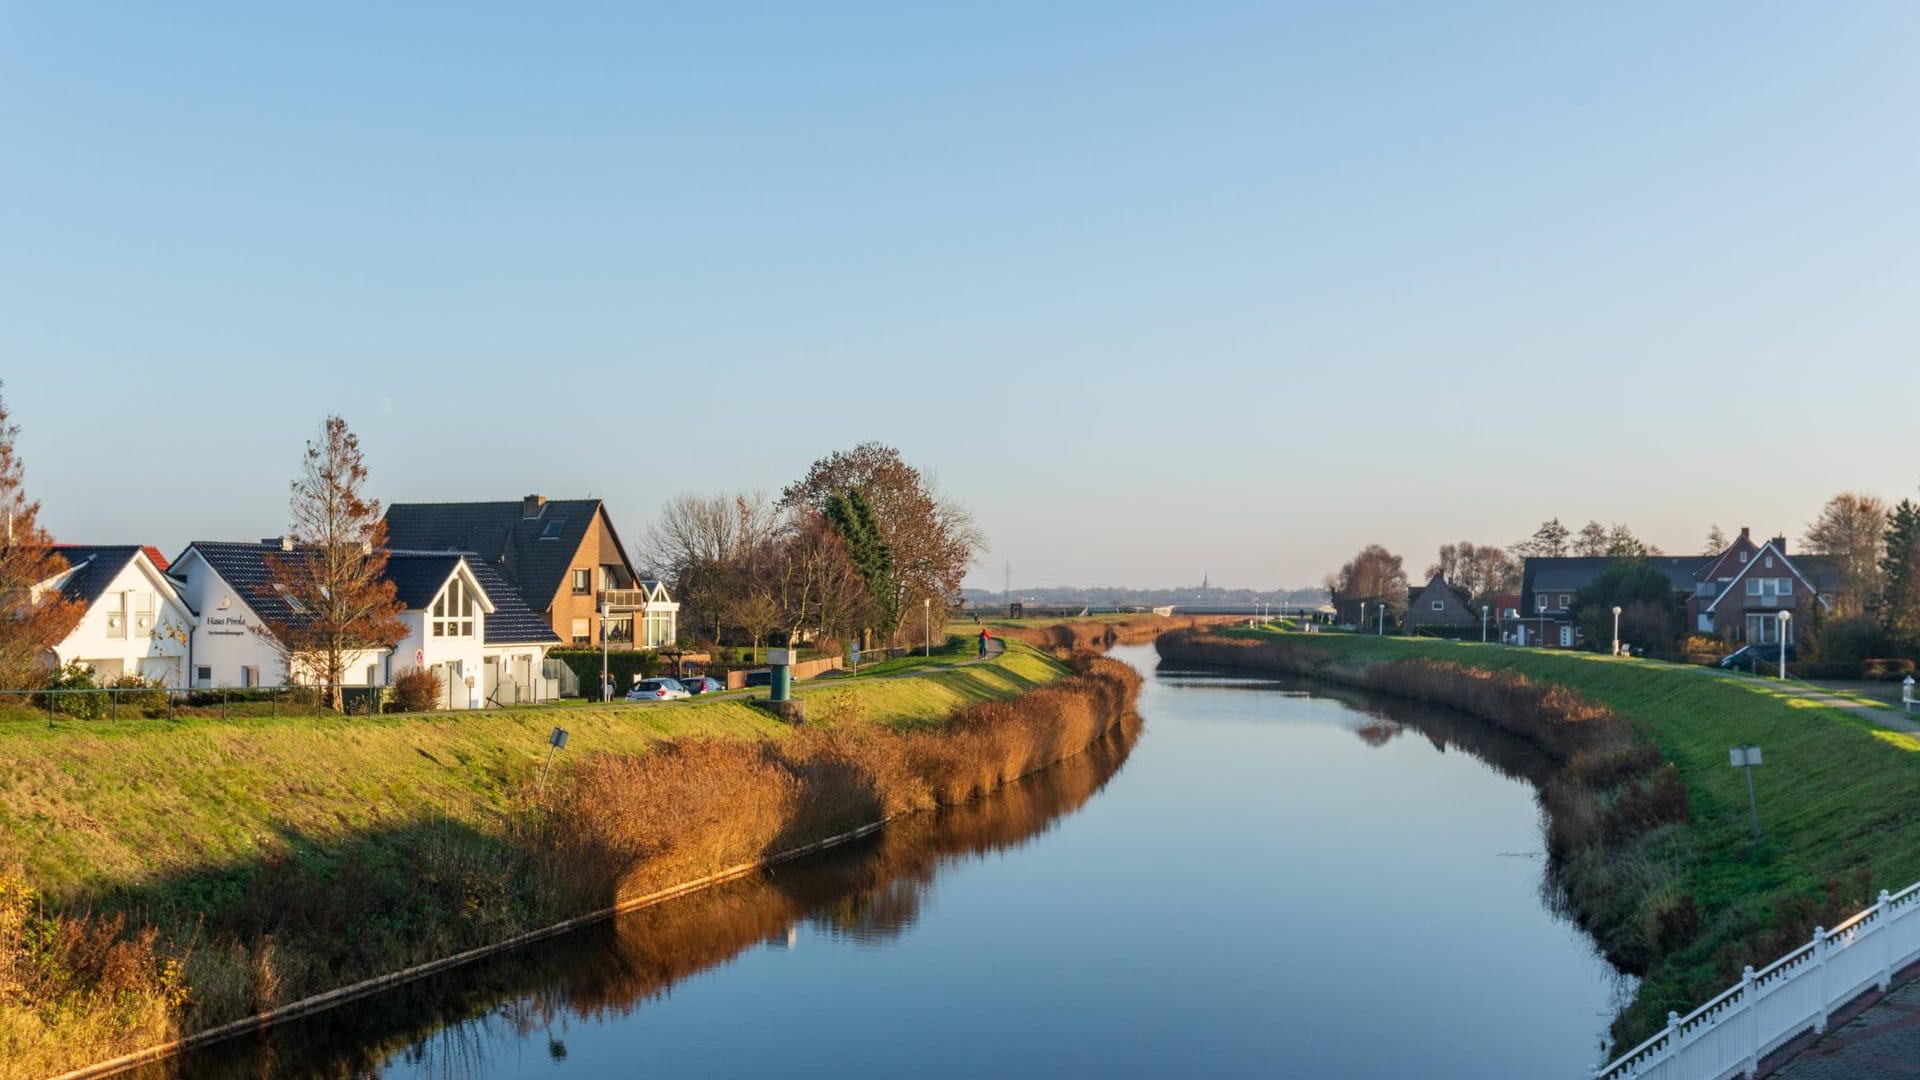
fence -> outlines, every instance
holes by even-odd
[[[1753,1077],[1762,1058],[1804,1032],[1824,1033],[1830,1014],[1869,989],[1888,989],[1895,973],[1920,958],[1920,882],[1893,896],[1883,890],[1877,903],[1830,931],[1818,927],[1809,942],[1757,972],[1748,966],[1740,982],[1684,1017],[1671,1012],[1666,1029],[1592,1074],[1598,1080],[1722,1080],[1738,1075]]]

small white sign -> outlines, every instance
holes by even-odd
[[[1763,762],[1760,746],[1747,745],[1730,748],[1730,763],[1732,767],[1760,766]]]
[[[767,649],[766,658],[768,664],[776,666],[790,666],[798,662],[798,654],[797,650],[782,648]]]

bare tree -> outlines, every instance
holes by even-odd
[[[1818,518],[1810,524],[1802,542],[1809,552],[1834,556],[1840,565],[1841,587],[1835,599],[1839,614],[1859,614],[1880,595],[1883,585],[1882,561],[1886,550],[1889,514],[1885,501],[1875,496],[1847,492],[1832,497],[1824,506]]]
[[[1715,523],[1711,525],[1703,546],[1702,555],[1718,555],[1724,552],[1730,545],[1729,539],[1718,524]]]
[[[38,523],[39,504],[25,495],[23,466],[16,449],[17,425],[12,425],[4,401],[0,399],[0,511],[5,513],[4,535],[0,537],[0,593],[6,598],[7,614],[0,617],[0,689],[31,689],[43,683],[52,659],[51,650],[72,631],[84,612],[84,604],[66,600],[52,580],[69,568],[66,560],[53,548],[51,538]]]
[[[758,663],[762,643],[768,635],[781,627],[785,619],[785,611],[771,590],[764,586],[756,586],[729,601],[726,617],[729,622],[738,627],[748,637],[751,647],[750,662]]]
[[[1468,540],[1442,545],[1436,562],[1428,568],[1427,578],[1440,577],[1449,584],[1467,593],[1475,604],[1484,603],[1497,593],[1517,591],[1520,579],[1519,565],[1507,552],[1493,545],[1476,545]]]
[[[779,515],[763,490],[706,496],[685,492],[669,501],[646,533],[640,560],[669,582],[693,624],[718,638],[730,607],[764,580],[781,527]]]
[[[366,653],[393,647],[407,632],[394,584],[386,578],[386,531],[379,502],[361,495],[367,473],[360,445],[341,417],[331,416],[324,420],[318,442],[308,442],[301,471],[291,485],[291,551],[269,555],[270,588],[286,602],[287,613],[268,620],[261,632],[282,654],[289,681],[311,680],[325,686],[329,705],[336,708],[347,665]]]
[[[1610,534],[1608,529],[1596,520],[1590,520],[1573,536],[1571,553],[1575,556],[1586,557],[1605,556],[1608,552]]]
[[[1511,551],[1516,558],[1539,557],[1559,557],[1567,554],[1569,532],[1556,516],[1543,523],[1531,537],[1512,546]]]
[[[1402,558],[1391,553],[1381,545],[1375,544],[1366,547],[1327,580],[1332,602],[1345,618],[1357,618],[1361,602],[1371,607],[1381,605],[1397,619],[1406,609],[1409,597],[1408,582]]]

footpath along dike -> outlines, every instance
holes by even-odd
[[[1196,630],[1169,634],[1156,643],[1164,663],[1329,681],[1457,709],[1531,740],[1558,764],[1540,790],[1551,887],[1565,911],[1582,925],[1617,966],[1641,978],[1637,994],[1612,1024],[1615,1047],[1631,1046],[1664,1027],[1669,1010],[1683,1014],[1740,979],[1743,965],[1760,967],[1870,904],[1879,889],[1901,889],[1920,877],[1920,739],[1759,678],[1714,678],[1677,664],[1501,646],[1355,635]],[[1767,764],[1756,774],[1763,837],[1752,840],[1745,778],[1728,764],[1728,748],[1750,743],[1762,746]]]
[[[99,1076],[205,1041],[316,1010],[872,833],[899,816],[969,801],[1096,745],[1130,717],[1141,680],[1131,667],[1070,646],[1099,637],[1146,640],[1149,630],[1113,623],[1046,642],[1064,661],[1023,643],[1045,627],[995,628],[1020,644],[989,661],[903,679],[814,688],[808,727],[774,725],[743,702],[554,709],[481,716],[214,722],[129,721],[77,731],[0,730],[19,769],[0,785],[0,1077]],[[553,722],[575,731],[568,752],[542,790],[534,751]]]

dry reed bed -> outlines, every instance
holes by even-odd
[[[293,858],[262,868],[237,895],[210,896],[201,912],[152,913],[150,920],[45,907],[18,873],[0,869],[0,1078],[43,1076],[174,1039],[347,984],[501,940],[638,895],[780,853],[900,814],[960,803],[1082,752],[1110,734],[1131,712],[1141,679],[1128,665],[1087,654],[1073,657],[1074,675],[1014,699],[970,704],[939,729],[897,733],[873,728],[803,729],[776,743],[684,737],[637,756],[597,755],[558,775],[545,793],[522,792],[499,837],[429,823],[400,837],[381,837],[326,866]]]
[[[1176,631],[1197,630],[1244,623],[1244,616],[1167,616],[1143,615],[1136,618],[1117,620],[1074,620],[1039,626],[1010,626],[993,628],[1001,636],[1064,656],[1083,651],[1103,651],[1116,645],[1143,644],[1157,640],[1162,635]]]

